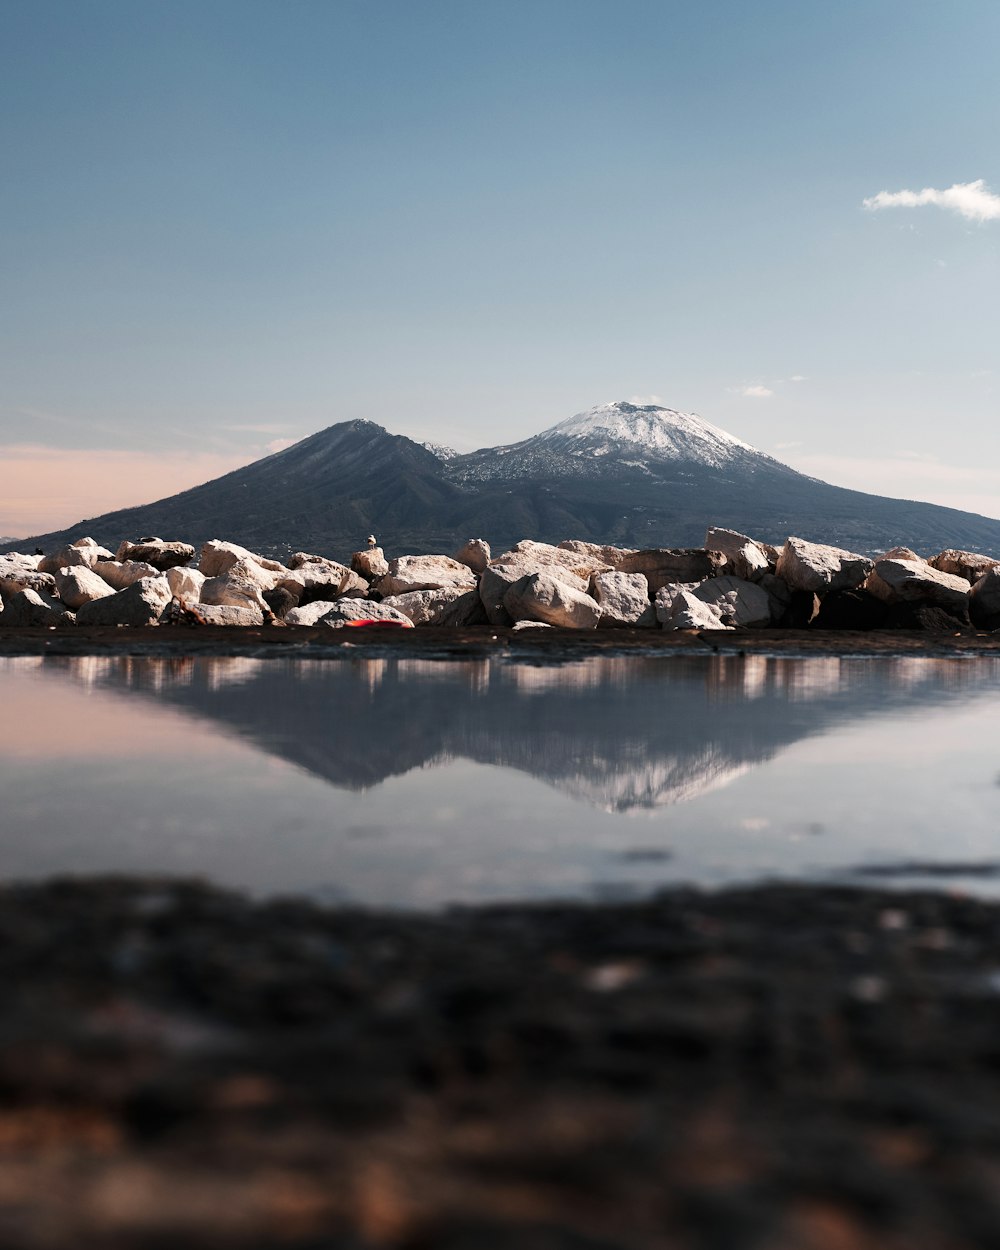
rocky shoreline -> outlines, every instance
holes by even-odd
[[[929,634],[989,633],[1000,628],[1000,560],[973,552],[947,550],[925,559],[906,548],[894,548],[874,559],[790,536],[780,550],[732,531],[709,528],[702,548],[632,550],[572,540],[553,545],[524,540],[496,557],[482,539],[471,539],[452,555],[400,556],[388,561],[378,546],[353,553],[349,565],[299,551],[284,564],[219,539],[204,543],[198,556],[190,545],[153,538],[123,542],[114,554],[86,536],[57,552],[0,556],[0,628],[157,626],[323,628],[367,627],[602,631],[607,629],[663,632],[809,630],[866,632],[919,630]]]
[[[1000,1232],[1000,1082],[998,1078],[1000,906],[945,894],[778,885],[708,894],[676,889],[644,903],[491,907],[426,915],[326,909],[305,901],[255,901],[196,883],[96,878],[0,888],[0,954],[7,991],[0,1041],[0,1238],[12,1250],[84,1244],[90,1250],[241,1247],[341,1250],[752,1250],[967,1250],[995,1245]]]

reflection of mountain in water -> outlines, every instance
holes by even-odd
[[[133,691],[210,720],[339,787],[360,791],[410,771],[458,758],[517,769],[608,810],[627,811],[678,802],[726,782],[798,740],[859,717],[938,703],[999,682],[997,661],[867,660],[714,657],[600,658],[556,667],[501,660],[438,662],[377,659],[322,661],[91,658],[47,660],[47,672],[57,666],[78,679],[110,689]]]

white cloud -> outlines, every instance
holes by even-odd
[[[989,190],[982,178],[965,184],[955,184],[944,190],[925,188],[920,191],[904,190],[895,192],[883,191],[863,201],[863,207],[871,211],[895,207],[918,207],[926,205],[934,205],[954,211],[966,219],[979,222],[1000,219],[1000,197]]]
[[[662,406],[664,402],[662,398],[658,395],[635,395],[629,398],[630,403],[640,406],[654,405],[658,406]]]
[[[794,383],[798,383],[807,380],[805,376],[796,374],[791,376],[789,380]]]
[[[774,391],[770,388],[766,386],[757,384],[746,385],[736,388],[736,393],[748,398],[767,398],[774,395]]]

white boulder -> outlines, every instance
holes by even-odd
[[[413,623],[405,614],[383,603],[347,598],[337,602],[326,615],[322,617],[318,624],[335,628],[340,628],[352,622],[363,621],[387,621],[409,628],[413,628]]]
[[[972,621],[980,629],[995,629],[1000,627],[1000,568],[991,568],[971,588],[969,594],[969,608]]]
[[[489,564],[491,557],[490,545],[484,540],[479,538],[474,538],[467,541],[454,553],[452,558],[459,563],[464,564],[474,572],[479,574]]]
[[[403,556],[389,562],[389,570],[377,583],[377,590],[383,598],[419,590],[438,590],[446,587],[464,590],[475,589],[476,579],[470,568],[449,557],[440,555],[422,556]]]
[[[98,560],[98,556],[95,550],[89,547],[78,547],[69,545],[54,552],[47,554],[39,560],[37,567],[39,571],[55,575],[61,568],[80,567],[92,569]]]
[[[885,603],[918,602],[932,604],[963,614],[969,609],[970,584],[963,577],[939,571],[924,561],[882,559],[877,562],[865,583],[865,589]]]
[[[145,562],[129,560],[123,561],[101,559],[92,567],[94,571],[116,590],[121,590],[142,579],[161,576],[160,570]]]
[[[727,560],[727,573],[744,580],[755,581],[761,576],[772,571],[772,563],[764,546],[753,539],[736,531],[715,527],[708,527],[704,543],[705,549],[718,551],[725,555]]]
[[[590,593],[601,608],[600,627],[656,627],[657,621],[654,605],[649,601],[648,584],[644,575],[640,573],[630,574],[611,570],[594,573],[591,578]]]
[[[114,594],[115,590],[88,566],[64,567],[55,573],[55,584],[59,599],[71,610],[76,611],[85,603]]]
[[[770,626],[772,619],[772,609],[771,600],[766,590],[751,581],[728,575],[706,580],[692,592],[696,598],[718,610],[723,621],[729,617],[736,626],[746,628],[760,628]]]
[[[249,561],[264,569],[274,572],[286,574],[289,570],[279,562],[256,554],[236,544],[214,539],[202,544],[198,569],[209,578],[222,575],[240,561]]]
[[[77,612],[77,625],[119,625],[140,627],[157,624],[173,596],[167,579],[162,574],[158,574],[139,580],[114,594],[90,601],[81,605]]]
[[[74,615],[66,609],[65,604],[48,594],[28,588],[16,592],[5,599],[3,612],[0,616],[0,623],[5,627],[44,627],[74,623]]]
[[[336,602],[325,600],[316,600],[304,606],[292,608],[282,617],[287,626],[300,626],[313,627],[328,613],[337,606]]]
[[[988,556],[959,550],[950,549],[941,552],[927,561],[931,566],[940,571],[964,578],[970,585],[974,584],[993,568],[1000,567],[1000,561]]]
[[[205,625],[253,627],[264,625],[264,613],[259,607],[249,606],[217,605],[200,605],[193,606],[193,610]]]
[[[377,546],[360,551],[354,552],[351,558],[351,569],[369,584],[388,573],[389,567],[381,547]]]
[[[821,596],[832,590],[855,588],[863,584],[873,566],[872,560],[836,547],[814,543],[795,537],[790,537],[785,541],[775,572],[791,589],[812,592]]]
[[[173,596],[185,602],[195,603],[199,602],[203,585],[207,579],[203,573],[196,569],[182,566],[175,566],[168,569],[165,574]]]
[[[55,579],[52,574],[39,571],[37,567],[39,561],[38,557],[23,556],[19,554],[0,555],[0,594],[8,596],[15,594],[24,589],[31,589],[41,593],[50,593],[54,590]]]
[[[195,550],[193,546],[182,542],[162,540],[158,538],[149,538],[133,543],[126,540],[120,544],[115,557],[118,561],[132,561],[145,563],[154,567],[158,572],[163,572],[170,568],[186,565],[194,558]]]
[[[733,624],[724,621],[719,606],[708,603],[698,598],[690,589],[667,586],[658,591],[655,604],[656,614],[664,630],[714,630],[733,629]]]
[[[263,597],[263,591],[273,589],[274,576],[251,559],[243,559],[229,566],[225,574],[206,578],[201,589],[200,602],[206,605],[254,608],[259,609],[263,615],[269,614],[269,609]]]
[[[503,604],[513,621],[536,620],[555,626],[577,629],[595,629],[601,617],[601,606],[587,594],[548,573],[532,573],[518,580],[504,593]]]

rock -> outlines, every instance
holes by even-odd
[[[728,575],[706,580],[691,593],[703,602],[716,609],[723,621],[731,619],[736,626],[743,628],[761,628],[769,626],[772,620],[771,600],[766,590],[747,580]]]
[[[815,618],[819,610],[821,603],[819,596],[813,592],[801,590],[790,590],[787,605],[778,623],[781,628],[788,629],[806,629]]]
[[[114,594],[90,601],[81,605],[77,612],[77,625],[119,625],[141,627],[157,623],[173,597],[168,581],[164,576],[157,574],[137,581]]]
[[[39,571],[55,575],[61,568],[82,567],[92,569],[98,558],[94,548],[67,546],[41,558],[37,567]]]
[[[445,588],[440,590],[428,590],[414,591],[382,600],[382,604],[393,608],[407,616],[415,626],[426,625],[466,625],[486,622],[485,613],[476,590],[463,591],[455,588]],[[458,607],[459,601],[463,601],[462,606]]]
[[[784,580],[790,589],[816,593],[820,597],[832,590],[856,588],[863,583],[873,567],[873,560],[835,547],[813,543],[791,536],[786,542],[777,563],[776,575]]]
[[[388,573],[389,567],[381,547],[376,547],[352,553],[350,568],[369,583],[382,577]]]
[[[918,630],[930,633],[946,634],[967,633],[972,630],[968,614],[951,611],[941,606],[923,601],[897,602],[885,606],[886,614],[883,624],[884,629],[895,631],[904,630]]]
[[[28,588],[16,592],[5,599],[4,610],[0,618],[0,625],[7,627],[45,627],[58,625],[71,624],[75,619],[73,614],[67,610],[64,604],[50,595]]]
[[[530,620],[521,620],[511,626],[512,632],[522,632],[528,630],[546,630],[554,627],[542,621]]]
[[[601,617],[601,608],[591,597],[548,573],[532,573],[518,580],[504,593],[503,604],[512,620],[539,620],[554,626],[577,629],[595,629]]]
[[[448,557],[440,555],[404,556],[389,562],[389,571],[376,583],[375,588],[383,599],[412,591],[450,587],[465,590],[475,589],[476,583],[475,576],[468,567]]]
[[[329,612],[338,605],[333,601],[316,600],[304,606],[296,606],[287,611],[283,619],[286,625],[313,627]]]
[[[974,584],[989,571],[1000,566],[1000,561],[981,554],[950,549],[941,552],[928,561],[930,566],[940,571],[964,578],[970,585]]]
[[[885,603],[917,602],[939,606],[963,616],[968,613],[970,587],[965,578],[943,572],[922,561],[885,559],[877,561],[865,584],[865,589]]]
[[[55,579],[52,574],[38,571],[38,557],[14,555],[0,555],[0,595],[10,596],[26,589],[31,589],[39,593],[51,593],[55,586]]]
[[[774,573],[776,561],[772,561],[764,547],[753,539],[738,532],[716,527],[709,527],[706,532],[705,549],[718,551],[725,555],[727,560],[727,572],[738,578],[749,581],[756,581],[766,573]]]
[[[612,570],[599,572],[592,575],[589,591],[601,608],[600,627],[647,627],[654,628],[658,625],[655,609],[648,596],[648,583],[641,573],[630,574]]]
[[[792,597],[792,593],[787,584],[782,579],[771,573],[765,573],[755,583],[768,594],[771,611],[771,624],[778,627],[783,620],[789,608]]]
[[[128,560],[123,562],[101,559],[92,567],[94,571],[116,590],[121,590],[144,578],[160,576],[160,570],[145,562]]]
[[[295,609],[298,603],[296,597],[282,586],[278,586],[271,590],[262,592],[262,596],[272,615],[279,620],[284,620],[289,612]]]
[[[225,574],[207,578],[202,586],[200,602],[205,605],[256,608],[265,616],[269,611],[263,596],[263,591],[273,589],[274,577],[251,559],[242,559],[229,567]]]
[[[829,592],[820,602],[818,610],[810,623],[813,628],[840,631],[865,631],[883,628],[887,613],[887,605],[863,588]]]
[[[646,577],[650,594],[655,596],[662,586],[685,583],[700,583],[725,571],[726,559],[722,553],[698,548],[683,549],[651,549],[641,550],[624,557],[619,565],[620,572],[641,573]]]
[[[976,581],[969,591],[969,610],[972,622],[980,629],[994,630],[1000,627],[1000,569],[992,568]]]
[[[135,544],[124,540],[120,545],[115,558],[119,561],[133,561],[147,563],[162,572],[170,568],[186,565],[194,558],[195,550],[193,546],[180,542],[167,542],[155,538],[141,540]]]
[[[909,548],[896,546],[875,559],[903,559],[921,562],[922,558]]]
[[[657,594],[655,608],[658,619],[665,630],[680,630],[684,629],[703,630],[733,629],[732,623],[724,619],[718,606],[699,599],[691,590],[665,585]]]
[[[258,555],[238,545],[214,539],[202,544],[198,569],[209,578],[222,575],[240,561],[249,561],[264,569],[281,574],[286,574],[290,571],[279,562]]]
[[[55,585],[60,600],[71,610],[76,611],[85,603],[115,594],[114,589],[89,567],[79,566],[77,567],[64,567],[55,574]]]
[[[490,566],[503,566],[509,568],[519,568],[522,575],[537,572],[546,572],[565,581],[564,574],[569,573],[581,583],[582,587],[586,590],[591,574],[607,567],[605,563],[590,556],[573,550],[525,539],[517,543],[508,551],[490,560]],[[571,585],[576,585],[576,581],[566,581]]]
[[[179,566],[174,566],[166,571],[165,575],[173,595],[183,602],[199,603],[202,588],[206,580],[206,576],[197,569]]]
[[[394,622],[405,627],[413,628],[413,623],[406,615],[383,603],[356,599],[344,599],[337,602],[318,624],[339,629],[349,622],[369,620]]]
[[[558,543],[557,548],[584,557],[584,562],[592,564],[595,569],[603,566],[613,571],[621,571],[621,561],[637,553],[637,549],[591,543],[580,540],[570,540]]]
[[[215,605],[205,605],[199,604],[193,609],[204,625],[249,627],[262,626],[265,618],[264,613],[260,608],[249,606]]]
[[[306,602],[314,600],[317,596],[312,594],[303,599],[303,590],[326,589],[332,587],[336,594],[367,594],[369,588],[368,581],[354,570],[341,563],[319,556],[308,556],[303,553],[297,553],[292,557],[289,570],[278,576],[275,584],[282,586],[293,594],[298,594],[299,599]]]
[[[452,558],[457,562],[465,565],[476,573],[480,573],[490,563],[491,555],[490,545],[484,539],[477,538],[467,540],[459,550],[454,553]]]

